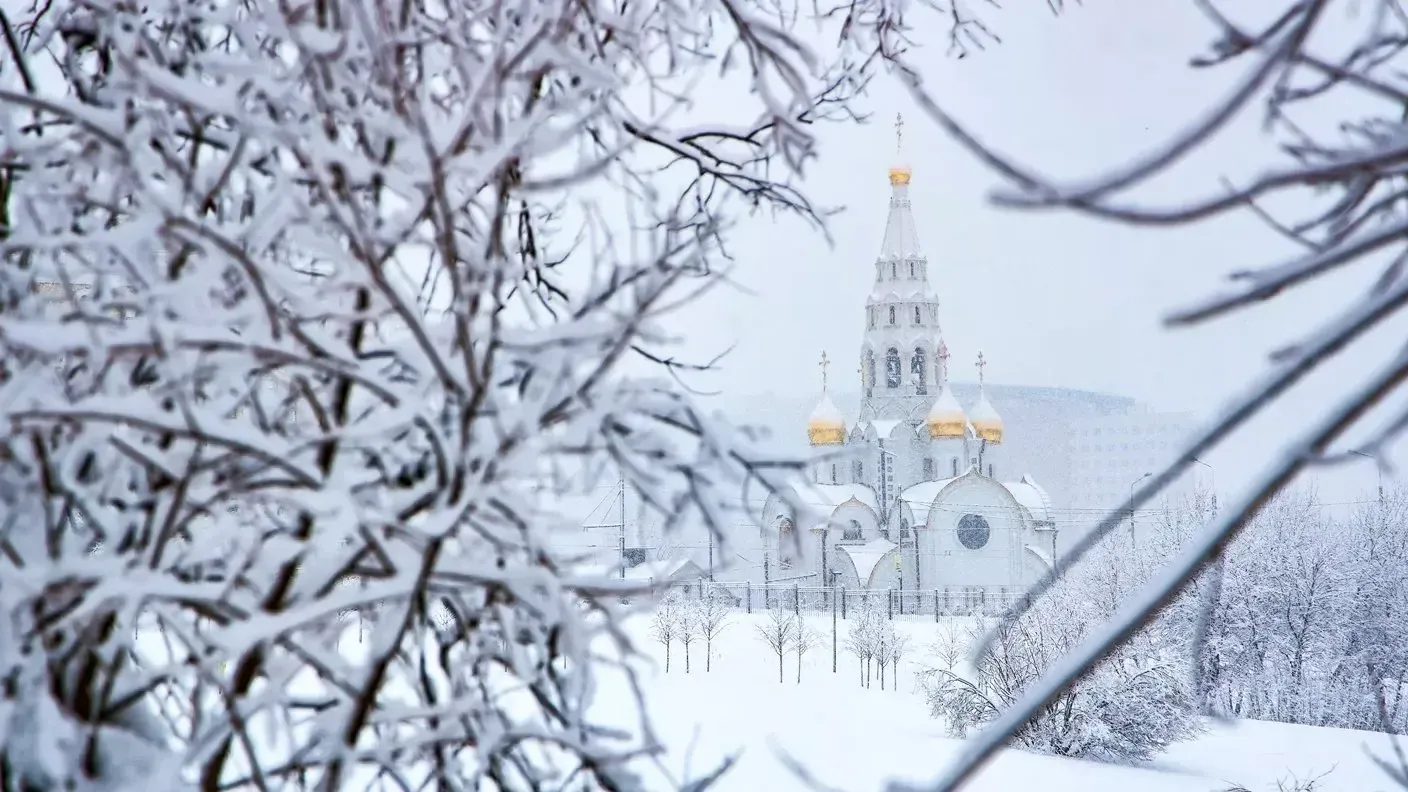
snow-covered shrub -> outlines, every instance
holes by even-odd
[[[1199,722],[1185,661],[1163,633],[1163,625],[1156,625],[1125,643],[1047,705],[1014,736],[1025,748],[1057,755],[1109,761],[1142,761],[1159,754],[1170,744],[1197,734]],[[991,630],[995,633],[988,653],[965,668],[954,667],[952,651],[920,672],[919,681],[933,716],[945,720],[952,735],[964,736],[994,719],[1018,700],[1034,682],[1100,624],[1131,581],[1121,577],[1120,557],[1116,551],[1104,551],[1040,600],[1034,608],[1015,622],[978,622],[967,629],[969,646]]]

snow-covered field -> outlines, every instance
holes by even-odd
[[[650,637],[649,617],[637,617],[629,626],[640,650],[655,659],[640,674],[656,734],[668,749],[664,757],[640,768],[655,789],[676,790],[680,782],[703,777],[731,755],[738,761],[715,788],[724,792],[777,792],[811,789],[782,758],[791,756],[826,787],[854,792],[880,790],[889,778],[921,781],[932,777],[955,757],[962,742],[946,736],[942,722],[930,718],[913,676],[924,662],[936,662],[927,650],[943,629],[929,618],[900,618],[894,623],[909,639],[909,653],[900,665],[898,690],[889,682],[862,689],[858,661],[844,652],[847,621],[839,623],[836,673],[832,671],[831,616],[807,617],[824,640],[803,657],[800,684],[796,655],[788,652],[779,684],[777,657],[756,634],[766,615],[735,612],[714,644],[711,672],[705,672],[704,640],[698,638],[691,646],[691,673],[685,674],[682,646],[674,642],[670,673],[664,673],[664,648]],[[1387,735],[1243,720],[1232,725],[1213,725],[1197,740],[1179,744],[1147,766],[1112,766],[1011,751],[1000,754],[966,788],[972,792],[1219,792],[1239,785],[1253,792],[1277,792],[1277,782],[1321,777],[1313,792],[1389,792],[1396,789],[1369,755],[1392,756]],[[622,678],[607,670],[597,702],[599,717],[624,725],[634,722],[635,705]],[[162,654],[155,630],[143,632],[145,649],[153,658]],[[344,654],[358,654],[356,629],[350,628]]]
[[[716,788],[730,792],[801,790],[808,788],[778,756],[783,751],[810,769],[827,786],[856,791],[880,789],[888,778],[922,780],[933,776],[954,757],[961,742],[946,737],[941,722],[931,719],[914,683],[914,673],[940,629],[929,619],[898,623],[910,637],[910,656],[900,664],[900,690],[861,689],[857,660],[844,654],[845,621],[841,623],[838,668],[833,675],[829,616],[812,617],[813,625],[825,635],[824,645],[803,656],[801,683],[796,682],[796,656],[787,655],[784,682],[779,685],[776,656],[755,634],[763,616],[736,613],[714,647],[713,671],[705,674],[702,640],[692,645],[692,672],[684,674],[680,645],[675,643],[670,673],[663,673],[663,647],[651,640],[645,618],[634,626],[640,648],[661,659],[644,683],[657,733],[670,750],[659,771],[679,779],[703,775],[728,755],[739,753],[738,763]],[[1009,751],[1000,755],[967,787],[974,792],[1217,792],[1239,784],[1255,792],[1276,790],[1277,780],[1323,776],[1315,792],[1371,792],[1395,788],[1366,752],[1371,749],[1385,756],[1391,747],[1385,735],[1261,722],[1239,722],[1232,726],[1214,725],[1198,740],[1177,745],[1149,766],[1110,766]],[[630,706],[624,695],[608,692],[602,706]]]

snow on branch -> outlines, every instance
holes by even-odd
[[[582,520],[568,503],[581,481],[619,473],[665,530],[704,526],[725,550],[752,488],[779,490],[801,466],[699,408],[679,377],[691,367],[671,348],[670,313],[727,276],[729,233],[749,211],[788,211],[824,228],[826,215],[800,188],[818,122],[855,119],[852,104],[904,30],[903,4],[813,6],[745,0],[690,0],[674,4],[563,3],[157,2],[70,0],[0,17],[6,61],[0,86],[0,406],[0,677],[21,680],[23,698],[0,700],[1,741],[0,775],[30,789],[116,789],[141,785],[284,788],[636,788],[636,757],[659,746],[643,716],[633,732],[605,728],[588,713],[600,666],[630,670],[622,597],[639,589],[608,578],[558,542]],[[792,30],[803,11],[831,19],[858,12],[823,49]],[[734,93],[707,113],[690,107],[701,84]],[[626,376],[627,358],[659,361],[660,377]],[[36,82],[31,64],[54,59],[53,75]],[[703,634],[710,644],[724,623],[717,613]]]

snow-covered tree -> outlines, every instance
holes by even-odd
[[[620,471],[658,525],[707,529],[724,557],[747,490],[776,490],[798,466],[768,459],[746,435],[698,408],[679,377],[694,368],[670,348],[669,310],[726,276],[728,235],[747,211],[785,212],[819,224],[823,215],[797,187],[819,122],[844,119],[875,64],[903,48],[898,5],[841,6],[822,50],[790,33],[797,8],[752,0],[647,4],[513,0],[505,3],[218,0],[203,3],[60,0],[6,8],[0,93],[0,397],[0,675],[22,693],[0,701],[0,776],[33,790],[159,785],[341,787],[352,782],[537,789],[576,771],[605,790],[632,787],[622,744],[590,723],[593,656],[631,650],[617,627],[622,583],[584,569],[554,545],[554,532],[578,527],[556,498],[582,479]],[[357,611],[368,630],[358,653],[337,652],[338,612]],[[732,99],[695,107],[693,91],[711,87]],[[503,689],[531,692],[506,707]]]
[[[784,682],[784,659],[787,652],[792,649],[797,637],[798,620],[791,613],[779,608],[768,611],[763,621],[755,626],[755,633],[758,638],[777,658],[779,682]]]
[[[871,680],[872,663],[876,658],[881,635],[887,624],[886,618],[880,613],[879,609],[867,602],[850,622],[845,640],[846,651],[857,658],[860,670],[860,682],[862,687],[868,687]]]
[[[685,629],[687,604],[677,591],[671,591],[659,601],[651,617],[650,628],[651,636],[665,648],[665,672],[669,672],[671,665],[671,649],[675,640],[680,639]]]
[[[724,591],[712,591],[709,595],[697,601],[696,621],[700,636],[704,639],[706,654],[706,672],[711,671],[714,642],[727,627],[733,606],[729,596]]]
[[[892,670],[892,690],[899,691],[899,667],[908,650],[909,640],[908,636],[894,629],[892,624],[891,628],[885,639],[882,649]]]
[[[800,685],[803,659],[808,652],[822,645],[823,637],[819,631],[807,624],[804,618],[799,615],[794,615],[793,619],[795,624],[792,642],[792,651],[796,654],[797,662],[797,673],[796,682]]]
[[[685,673],[689,673],[691,669],[691,646],[702,634],[702,626],[700,622],[701,601],[697,598],[683,600],[679,609],[678,620],[678,635],[684,655]]]
[[[1063,181],[1044,178],[1045,164],[1021,162],[985,147],[981,134],[957,122],[927,93],[920,73],[906,69],[907,80],[925,113],[1008,182],[995,199],[1006,207],[1050,212],[1056,209],[1125,224],[1166,230],[1243,213],[1266,223],[1268,251],[1265,262],[1236,261],[1230,284],[1164,317],[1170,328],[1195,326],[1285,300],[1287,295],[1327,294],[1318,315],[1305,324],[1287,325],[1286,337],[1272,345],[1266,365],[1189,442],[1168,468],[1157,472],[1087,535],[1067,549],[1058,574],[1043,582],[1002,621],[1006,627],[1033,608],[1062,575],[1069,574],[1118,527],[1123,515],[1147,503],[1217,446],[1280,403],[1295,386],[1323,369],[1349,348],[1398,350],[1408,281],[1403,277],[1405,184],[1399,163],[1401,140],[1408,125],[1398,76],[1408,64],[1408,27],[1398,0],[1286,0],[1252,5],[1212,2],[1195,4],[1207,21],[1207,46],[1189,60],[1211,80],[1221,74],[1228,87],[1211,106],[1135,155]],[[1393,405],[1408,385],[1408,358],[1395,352],[1372,364],[1335,373],[1339,393],[1296,422],[1279,443],[1266,449],[1267,469],[1143,582],[1128,604],[1073,650],[1073,656],[1040,681],[989,731],[969,742],[960,760],[927,790],[950,792],[1071,684],[1100,665],[1116,646],[1138,635],[1204,570],[1226,564],[1223,549],[1272,497],[1306,469],[1370,458],[1386,469],[1388,447],[1408,426]],[[1252,114],[1262,117],[1267,157],[1247,156],[1243,172],[1209,174],[1205,188],[1192,195],[1149,202],[1144,188],[1228,134],[1228,120]],[[1346,292],[1327,286],[1327,278],[1364,268],[1374,273],[1365,289]],[[1398,767],[1395,781],[1408,789],[1408,767]],[[1291,253],[1280,253],[1287,238],[1295,244]]]

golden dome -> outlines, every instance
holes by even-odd
[[[926,423],[931,439],[956,439],[965,437],[968,420],[962,409],[948,388],[943,387],[926,417]]]
[[[1003,434],[1003,425],[1000,418],[992,420],[973,419],[973,424],[975,431],[979,438],[993,445],[1001,445]]]
[[[844,417],[826,393],[813,411],[808,421],[807,431],[810,444],[816,446],[843,445],[845,441],[846,429]]]
[[[972,413],[971,422],[978,437],[988,443],[996,445],[1001,444],[1003,436],[1003,421],[988,399],[985,392],[985,370],[987,362],[981,350],[977,356],[976,366],[978,370],[979,380],[979,401]]]
[[[1004,427],[1002,419],[988,400],[984,392],[980,391],[979,403],[975,407],[970,419],[975,432],[979,438],[991,444],[1000,445],[1003,438]]]
[[[889,168],[889,179],[892,186],[908,185],[910,183],[912,172],[910,168],[906,166],[898,166]]]

